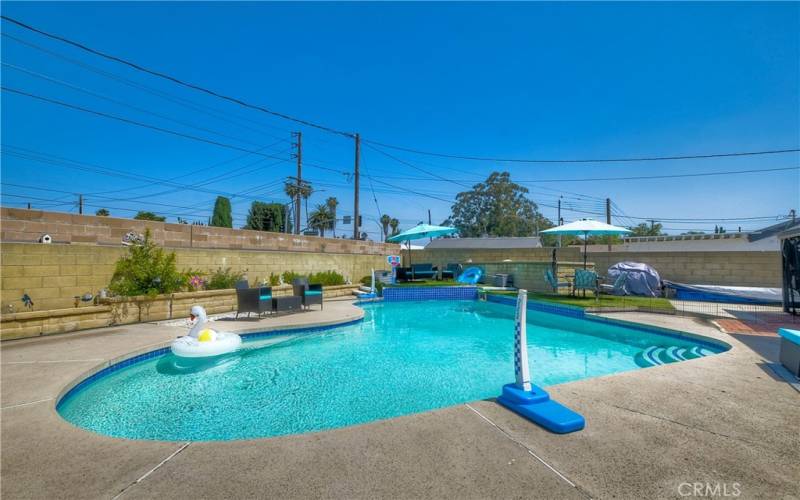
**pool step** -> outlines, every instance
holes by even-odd
[[[697,358],[707,356],[715,353],[702,347],[696,346],[690,348],[671,346],[667,347],[659,346],[651,346],[641,351],[635,358],[636,362],[639,366],[646,367],[662,365],[679,361],[683,361]]]

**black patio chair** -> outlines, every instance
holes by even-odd
[[[301,298],[302,305],[307,308],[314,304],[319,304],[323,310],[323,289],[321,284],[309,284],[307,278],[295,278],[293,281],[293,294]]]
[[[262,287],[260,288],[237,288],[237,306],[236,319],[240,313],[247,313],[249,318],[250,313],[256,313],[259,317],[265,313],[269,313],[273,311],[272,291],[271,287]]]

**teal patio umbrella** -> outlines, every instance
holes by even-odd
[[[587,243],[589,235],[618,235],[630,233],[632,232],[628,229],[607,224],[589,219],[583,219],[542,231],[540,232],[544,234],[551,234],[574,235],[583,236],[584,240],[584,270],[587,266]]]
[[[408,245],[409,259],[409,267],[411,263],[411,257],[410,242],[413,240],[436,237],[453,234],[457,232],[457,228],[442,226],[436,226],[422,223],[406,231],[400,233],[387,239],[388,242],[399,243],[406,242]]]

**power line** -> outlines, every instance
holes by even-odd
[[[615,162],[638,162],[657,161],[701,159],[776,154],[800,151],[800,149],[786,149],[725,153],[700,154],[677,156],[658,156],[611,158],[573,159],[535,159],[505,158],[470,156],[430,152],[411,148],[401,147],[369,140],[363,140],[371,144],[412,153],[444,158],[477,161],[523,163],[592,163]]]
[[[287,130],[241,116],[233,115],[209,106],[192,101],[146,85],[71,58],[33,43],[21,39],[4,32],[1,35],[21,44],[94,73],[182,106],[248,130],[263,135],[289,143],[289,140],[280,138],[248,125],[239,122],[244,121],[263,127],[288,132]]]
[[[220,194],[231,197],[235,197],[236,193],[228,193],[224,191],[206,189],[188,184],[182,184],[158,178],[136,174],[132,174],[124,171],[107,167],[100,165],[77,161],[24,148],[12,146],[3,145],[2,154],[15,156],[20,158],[57,166],[96,173],[109,176],[127,178],[175,187],[187,190],[210,193],[216,195]],[[14,151],[15,149],[23,152]],[[287,162],[290,160],[282,160]]]
[[[137,70],[172,82],[185,87],[237,104],[241,106],[259,111],[307,126],[348,137],[353,137],[352,133],[341,131],[289,115],[271,110],[262,106],[249,103],[237,98],[226,95],[185,81],[162,72],[151,69],[119,57],[108,54],[62,36],[56,35],[34,27],[2,14],[3,19],[25,29],[32,31],[44,36],[70,45],[103,58],[125,65]]]
[[[173,122],[187,127],[245,143],[267,149],[260,144],[249,140],[229,135],[223,132],[199,126],[138,106],[99,93],[44,74],[40,73],[18,66],[4,62],[1,62],[2,66],[10,68],[40,79],[54,83],[118,105],[126,107],[145,114]]]
[[[104,52],[68,38],[45,31],[3,14],[1,18],[22,28],[75,47],[108,60],[116,62],[137,70],[194,90],[255,110],[310,127],[351,138],[355,137],[354,133],[339,130],[250,103],[186,81],[170,75]],[[777,154],[796,152],[800,149],[783,149],[726,153],[632,157],[579,159],[532,159],[488,157],[439,153],[405,147],[364,139],[365,143],[422,155],[462,160],[523,163],[592,163],[615,162],[638,162],[701,159]]]
[[[210,144],[230,149],[237,150],[274,159],[280,159],[279,157],[262,153],[256,150],[251,150],[237,146],[208,139],[140,122],[98,111],[42,96],[15,89],[9,87],[1,86],[0,90],[17,94],[52,104],[54,104],[71,109],[107,118],[172,135]]]

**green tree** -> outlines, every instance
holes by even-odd
[[[336,236],[336,227],[337,209],[339,205],[338,199],[335,197],[329,197],[325,202],[327,206],[330,215],[332,219],[331,223],[332,223],[331,229],[333,234],[334,239]]]
[[[319,204],[309,215],[309,221],[308,226],[319,231],[321,237],[325,236],[325,230],[333,228],[333,218],[331,213],[327,204]]]
[[[391,228],[391,237],[400,233],[399,228],[399,220],[395,218],[392,218],[389,223],[389,224]]]
[[[628,236],[634,237],[657,236],[663,235],[662,229],[663,229],[662,224],[658,223],[646,224],[648,223],[642,223],[634,227],[628,228],[633,232]]]
[[[307,201],[313,193],[313,186],[307,181],[303,181],[299,183],[290,179],[285,182],[284,191],[294,203],[300,203],[301,200],[305,201],[306,209],[306,222],[308,223],[309,214],[308,213]],[[299,231],[301,226],[300,221],[297,221],[298,224],[297,231]]]
[[[477,184],[469,191],[459,193],[456,197],[456,202],[451,209],[451,219],[461,237],[479,237],[484,235],[500,237],[515,236],[529,236],[535,233],[538,210],[537,205],[526,197],[528,189],[511,181],[509,172],[493,172],[484,182]]]
[[[95,214],[97,216],[110,216],[110,211],[104,208],[101,208],[97,210]]]
[[[211,219],[209,224],[210,226],[232,228],[233,224],[231,204],[229,199],[219,195],[216,199]]]
[[[379,221],[382,227],[384,240],[388,239],[389,235],[389,227],[392,219],[388,214],[383,214]]]
[[[119,295],[128,296],[147,295],[151,296],[179,291],[187,285],[188,278],[186,274],[178,272],[176,264],[176,256],[174,252],[167,253],[152,241],[151,234],[148,228],[141,243],[128,246],[128,252],[116,262],[115,269],[109,287],[110,291]]]
[[[280,203],[268,203],[257,201],[253,201],[247,215],[246,223],[244,229],[278,232],[286,232],[291,229],[291,221],[289,221],[289,228],[286,227],[286,214],[287,206]]]
[[[134,217],[134,219],[139,220],[143,220],[163,222],[166,220],[166,217],[158,215],[152,212],[148,211],[139,211]]]

